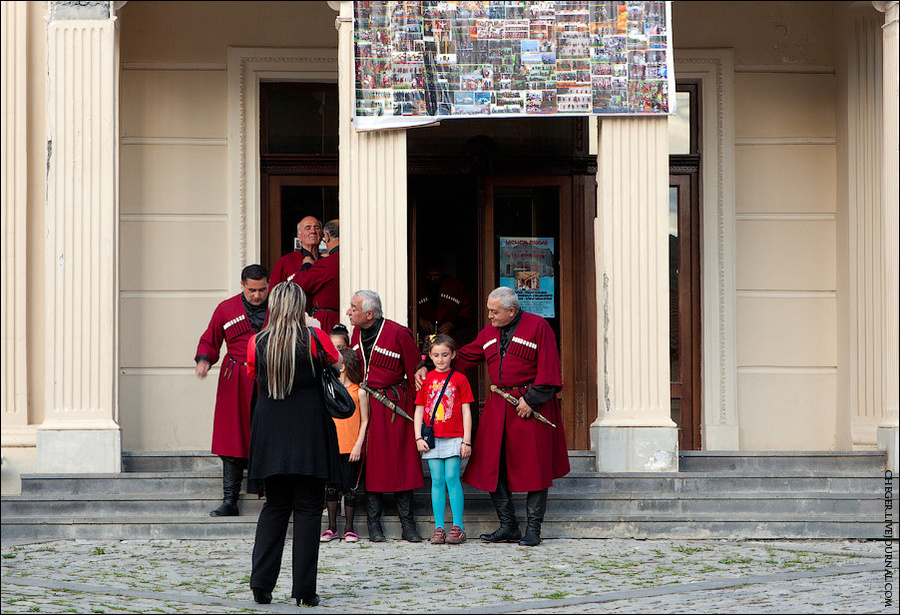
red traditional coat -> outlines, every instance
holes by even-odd
[[[440,283],[437,301],[432,301],[428,293],[428,285],[423,281],[418,284],[419,297],[418,302],[418,317],[432,323],[436,322],[440,324],[453,321],[462,318],[470,321],[474,319],[474,310],[462,283],[459,279],[451,277],[444,277]]]
[[[307,311],[321,322],[321,329],[327,333],[331,332],[332,327],[340,322],[339,303],[339,252],[336,247],[328,257],[320,258],[308,269],[288,276],[287,280],[292,281],[302,287],[307,296]]]
[[[472,454],[463,477],[467,484],[486,491],[496,491],[498,483],[501,444],[504,444],[509,489],[514,492],[538,491],[550,487],[554,479],[566,475],[570,470],[566,442],[558,399],[554,396],[535,410],[557,425],[555,429],[533,418],[523,419],[518,416],[514,406],[492,391],[487,399],[478,426]],[[459,350],[453,367],[464,372],[486,360],[491,383],[509,391],[516,397],[524,396],[524,385],[562,386],[561,366],[555,335],[547,322],[539,316],[523,312],[506,352],[501,361],[499,350],[500,329],[489,325],[482,330],[474,341]]]
[[[222,342],[226,342],[227,352],[220,368],[215,409],[211,453],[219,455],[247,458],[249,454],[250,430],[250,409],[255,380],[247,375],[245,367],[247,359],[247,345],[254,332],[245,311],[241,293],[220,303],[214,311],[208,327],[200,339],[195,356],[202,355],[209,357],[210,363],[215,364],[219,359]]]
[[[302,266],[304,257],[308,254],[303,249],[299,249],[284,255],[278,260],[271,271],[269,281],[270,287],[274,287],[278,283],[286,281],[288,277],[297,273]]]
[[[422,487],[424,483],[421,461],[415,445],[413,422],[398,416],[392,420],[394,413],[370,395],[370,414],[365,453],[366,489],[375,492],[398,492]],[[394,321],[384,319],[372,349],[370,361],[365,360],[359,327],[354,328],[350,345],[361,359],[366,383],[374,389],[389,389],[396,384],[398,391],[383,393],[410,415],[414,415],[415,387],[414,375],[420,356],[411,331]]]

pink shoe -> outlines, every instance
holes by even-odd
[[[437,527],[434,531],[433,535],[430,540],[431,544],[445,544],[446,540],[446,536],[445,532],[443,528]]]
[[[349,531],[344,533],[343,540],[349,543],[354,543],[358,541],[358,536],[355,532]]]
[[[329,542],[337,538],[336,533],[329,529],[323,532],[320,537],[320,542]]]
[[[464,530],[458,526],[454,525],[451,529],[449,535],[446,540],[447,544],[461,544],[466,542],[467,538]]]

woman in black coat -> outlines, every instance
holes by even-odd
[[[315,340],[311,340],[311,331],[319,339],[330,363],[339,365],[340,357],[326,333],[305,325],[305,294],[297,284],[286,282],[275,286],[269,298],[269,315],[267,325],[252,342],[248,354],[248,369],[257,376],[259,393],[252,422],[248,482],[250,492],[265,493],[266,502],[259,516],[252,558],[251,587],[256,603],[270,604],[279,573],[287,528],[292,512],[294,525],[292,560],[293,582],[292,595],[299,605],[316,606],[319,602],[316,587],[319,534],[326,482],[334,479],[338,461],[335,426],[325,408],[321,382],[318,373]]]

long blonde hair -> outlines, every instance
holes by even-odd
[[[283,282],[276,285],[272,290],[268,301],[269,311],[267,326],[258,335],[259,348],[264,349],[264,357],[267,385],[270,397],[277,399],[284,399],[292,389],[296,371],[296,358],[298,349],[305,350],[312,366],[312,353],[309,330],[305,325],[306,296],[300,286],[291,282]]]

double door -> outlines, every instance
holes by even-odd
[[[422,283],[421,264],[427,252],[434,256],[436,243],[443,246],[440,256],[445,274],[460,278],[475,305],[475,324],[457,335],[460,344],[469,342],[487,323],[485,305],[489,292],[500,285],[516,288],[525,310],[543,316],[555,332],[562,365],[564,387],[560,395],[569,449],[590,448],[589,426],[596,414],[596,336],[593,279],[592,208],[585,212],[584,201],[594,199],[591,183],[566,176],[465,177],[449,176],[411,179],[411,227],[414,231],[411,254],[411,298],[418,297],[417,285]],[[482,404],[488,384],[483,369],[474,381]],[[411,322],[417,322],[416,301],[411,300]]]

